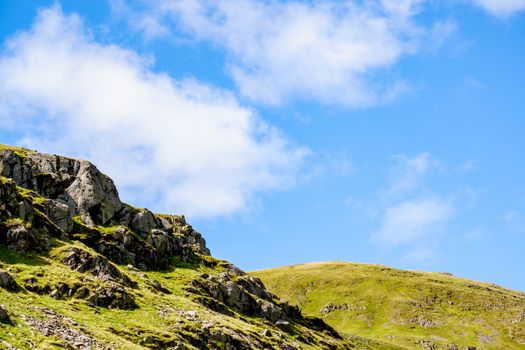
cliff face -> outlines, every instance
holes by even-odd
[[[346,340],[320,319],[303,316],[298,308],[283,301],[268,291],[260,280],[248,275],[233,265],[211,257],[202,236],[186,223],[183,216],[155,214],[146,209],[138,209],[121,202],[113,181],[89,162],[0,145],[0,306],[0,340],[0,345],[12,349],[63,347],[81,349],[139,349],[143,348],[200,349],[286,349],[309,348],[346,349],[362,342],[370,349],[384,347],[365,340]]]
[[[8,220],[14,217],[33,224],[30,228],[21,223],[7,228],[7,234],[2,237],[4,244],[18,251],[45,249],[51,238],[72,238],[80,240],[117,263],[128,264],[144,269],[168,268],[171,257],[179,257],[185,262],[195,254],[210,255],[202,236],[186,223],[183,216],[167,215],[157,215],[146,209],[137,209],[122,203],[112,179],[101,173],[91,162],[24,150],[4,149],[0,154],[0,175],[4,177],[2,188],[5,193],[3,216]],[[111,235],[103,235],[109,230],[113,231]]]

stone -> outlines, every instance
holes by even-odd
[[[258,314],[262,317],[273,323],[275,323],[279,320],[284,318],[285,316],[282,310],[274,304],[262,299],[257,299],[258,310]]]
[[[0,271],[0,287],[6,290],[11,292],[15,292],[19,291],[20,287],[19,286],[12,276],[6,272],[2,271]]]
[[[50,294],[50,297],[58,300],[61,299],[61,295],[58,289],[54,289]]]
[[[5,243],[9,249],[19,253],[25,253],[32,250],[38,250],[39,246],[38,242],[32,230],[33,229],[28,228],[23,225],[18,225],[13,227],[8,230],[5,236]]]
[[[0,323],[11,323],[11,320],[6,310],[1,306],[0,307]]]
[[[71,248],[67,257],[62,260],[63,263],[72,269],[81,272],[86,272],[91,271],[96,277],[105,282],[111,281],[122,284],[126,286],[135,286],[136,283],[123,273],[114,265],[105,258],[101,256],[93,256],[89,253],[78,248]]]
[[[152,229],[157,227],[157,223],[154,216],[152,212],[146,209],[147,210],[141,210],[133,216],[130,225],[131,229],[139,233],[144,234],[149,233]]]
[[[290,322],[289,322],[285,320],[277,320],[279,321],[275,322],[275,326],[276,326],[280,329],[287,332],[291,331],[291,326]]]

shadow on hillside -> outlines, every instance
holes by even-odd
[[[0,244],[0,262],[7,264],[22,264],[26,265],[35,266],[49,265],[49,262],[42,258],[43,254],[39,254],[32,252],[21,254],[8,249],[5,245]]]

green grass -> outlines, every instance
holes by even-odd
[[[0,145],[0,152],[4,150],[11,150],[15,152],[18,155],[22,157],[26,157],[28,154],[32,153],[36,152],[35,151],[20,147],[1,144]]]
[[[51,309],[64,316],[75,320],[79,324],[68,327],[80,330],[104,344],[110,344],[117,349],[126,349],[163,348],[162,343],[172,344],[179,341],[186,344],[187,349],[198,349],[188,344],[202,328],[202,323],[188,320],[180,311],[194,310],[198,313],[199,319],[213,324],[211,330],[230,330],[254,337],[258,337],[274,345],[283,340],[290,344],[299,340],[298,336],[303,332],[302,326],[298,326],[296,335],[288,335],[273,328],[265,321],[258,318],[242,316],[229,317],[212,311],[193,301],[194,296],[186,290],[191,281],[204,273],[215,274],[224,271],[225,262],[217,260],[215,264],[175,264],[169,271],[141,271],[131,267],[117,266],[120,271],[124,273],[136,283],[135,287],[126,290],[135,300],[139,307],[133,310],[122,310],[91,306],[86,300],[64,296],[59,301],[52,298],[49,293],[39,294],[30,291],[26,287],[29,282],[51,291],[62,282],[68,285],[81,284],[91,289],[106,285],[89,272],[81,273],[70,269],[60,262],[67,254],[70,248],[75,247],[96,255],[94,250],[77,241],[64,242],[56,240],[52,249],[44,254],[17,254],[0,245],[0,269],[9,272],[22,288],[19,292],[8,292],[0,288],[0,303],[10,314],[13,324],[0,324],[0,339],[19,349],[27,349],[31,347],[30,340],[36,348],[43,349],[69,348],[64,341],[56,337],[45,337],[26,323],[27,316],[45,320],[44,308]],[[398,348],[355,337],[348,340],[348,344],[353,344],[359,349],[394,350]],[[172,293],[164,294],[151,287],[154,280],[159,282]],[[272,329],[272,334],[281,333],[282,340],[276,337],[266,339],[262,334],[266,328]],[[323,333],[308,332],[320,341],[324,340]],[[316,346],[301,343],[301,349],[316,349]],[[156,345],[147,344],[143,341],[149,338],[154,339]]]
[[[40,308],[49,308],[67,317],[71,317],[81,325],[87,328],[95,338],[105,342],[118,344],[118,349],[143,349],[140,343],[144,337],[152,336],[169,341],[181,337],[171,328],[179,322],[185,326],[197,326],[179,316],[178,310],[196,310],[201,318],[213,320],[217,325],[236,324],[243,329],[248,326],[234,319],[226,320],[226,316],[218,316],[214,313],[191,301],[184,289],[192,279],[205,272],[212,273],[210,269],[203,267],[195,269],[175,269],[171,272],[144,272],[120,266],[120,270],[138,283],[138,287],[129,291],[140,306],[137,310],[123,310],[91,307],[85,300],[77,299],[56,300],[47,295],[40,295],[26,291],[11,293],[0,290],[0,304],[5,306],[17,325],[0,325],[0,338],[21,349],[29,348],[28,339],[32,340],[41,349],[55,348],[63,342],[59,339],[30,336],[31,331],[24,323],[20,315],[33,316],[39,318],[43,317]],[[25,281],[36,277],[37,282],[52,288],[61,282],[71,285],[77,282],[87,285],[102,285],[94,276],[73,271],[59,262],[69,248],[74,246],[95,254],[91,249],[78,242],[64,243],[54,249],[46,256],[34,256],[17,254],[0,247],[0,267],[13,275],[19,284],[23,286]],[[147,288],[147,282],[155,278],[173,293],[169,295],[160,294]],[[164,318],[159,316],[159,309],[174,310]]]
[[[298,265],[257,271],[250,273],[262,279],[269,289],[281,297],[299,305],[308,314],[318,316],[340,331],[415,349],[417,341],[428,340],[444,350],[452,343],[458,346],[474,346],[478,349],[525,349],[525,294],[485,283],[480,283],[454,277],[447,274],[397,270],[383,266],[334,262]],[[324,314],[319,311],[329,302],[340,305],[346,305],[347,310],[336,310]]]

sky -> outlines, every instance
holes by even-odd
[[[405,269],[443,272],[525,291],[525,156],[525,0],[363,0],[331,1],[267,0],[233,1],[180,0],[18,1],[0,0],[0,142],[90,160],[115,180],[123,201],[159,212],[182,214],[206,239],[213,255],[250,270],[315,261],[339,260],[387,265]]]

